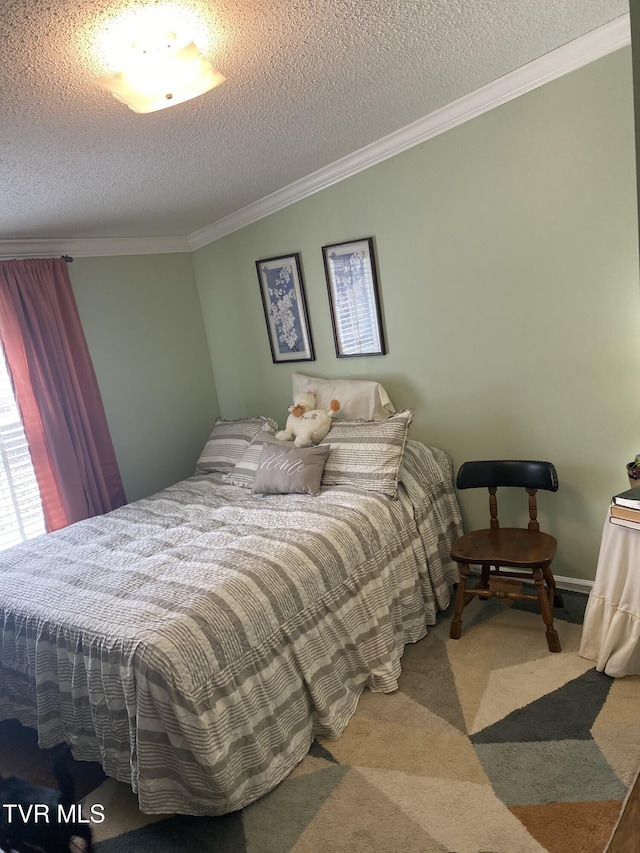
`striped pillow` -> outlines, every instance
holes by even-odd
[[[366,490],[380,492],[395,498],[397,494],[397,485],[409,428],[414,412],[410,409],[406,409],[384,420],[370,421],[334,421],[330,431],[321,444],[330,444],[331,450],[323,472],[322,486],[353,485]]]
[[[244,451],[241,457],[233,469],[229,472],[225,478],[226,482],[234,485],[248,488],[252,488],[254,479],[258,466],[264,445],[268,443],[283,444],[274,438],[272,431],[268,430],[264,430],[257,434]],[[288,446],[293,446],[290,442]]]
[[[216,420],[213,430],[198,460],[196,467],[196,473],[207,473],[218,472],[227,473],[233,469],[254,437],[261,432],[275,433],[279,427],[276,422],[268,418],[262,416],[249,419],[228,420],[220,419]]]

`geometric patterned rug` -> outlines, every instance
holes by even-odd
[[[97,853],[365,853],[603,853],[640,764],[640,677],[609,678],[578,654],[586,595],[564,592],[565,607],[554,612],[562,653],[549,654],[541,616],[528,602],[474,601],[465,609],[461,640],[448,640],[450,614],[444,614],[423,640],[405,648],[400,688],[394,695],[365,692],[343,736],[338,741],[316,740],[308,756],[278,788],[242,811],[216,818],[141,815],[129,787],[108,779],[88,794],[84,802],[104,805],[106,821],[93,827]],[[14,771],[6,767],[7,755],[0,744],[2,774]]]

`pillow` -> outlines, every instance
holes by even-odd
[[[329,433],[321,444],[330,444],[331,450],[323,473],[322,484],[326,486],[337,485],[350,485],[396,497],[398,481],[409,427],[413,417],[413,410],[407,409],[395,414],[383,421],[334,421]]]
[[[264,443],[251,490],[255,494],[288,494],[293,493],[315,495],[320,491],[323,470],[331,449],[328,445],[300,448],[290,444]]]
[[[275,439],[272,431],[262,431],[252,440],[233,469],[229,472],[225,478],[226,482],[234,485],[251,488],[261,455],[263,447],[266,443],[272,443],[281,444],[283,443]]]
[[[327,410],[332,399],[337,399],[342,405],[336,416],[340,419],[351,420],[361,419],[370,420],[384,420],[396,411],[382,385],[374,381],[368,380],[338,379],[322,379],[299,373],[292,373],[293,397],[305,391],[311,391],[316,394],[317,408]]]
[[[227,473],[232,470],[239,460],[247,447],[256,435],[263,431],[275,433],[279,427],[275,421],[263,416],[249,419],[228,420],[220,419],[216,420],[213,430],[198,460],[196,467],[196,473],[205,473],[218,472]]]

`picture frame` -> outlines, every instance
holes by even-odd
[[[329,299],[336,354],[338,358],[386,355],[386,350],[381,313],[378,281],[372,236],[322,247],[323,256]]]
[[[315,360],[310,328],[308,319],[299,252],[255,261],[273,363],[285,363]]]

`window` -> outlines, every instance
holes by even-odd
[[[39,490],[33,468],[30,454],[2,348],[0,346],[0,551],[46,532]]]

